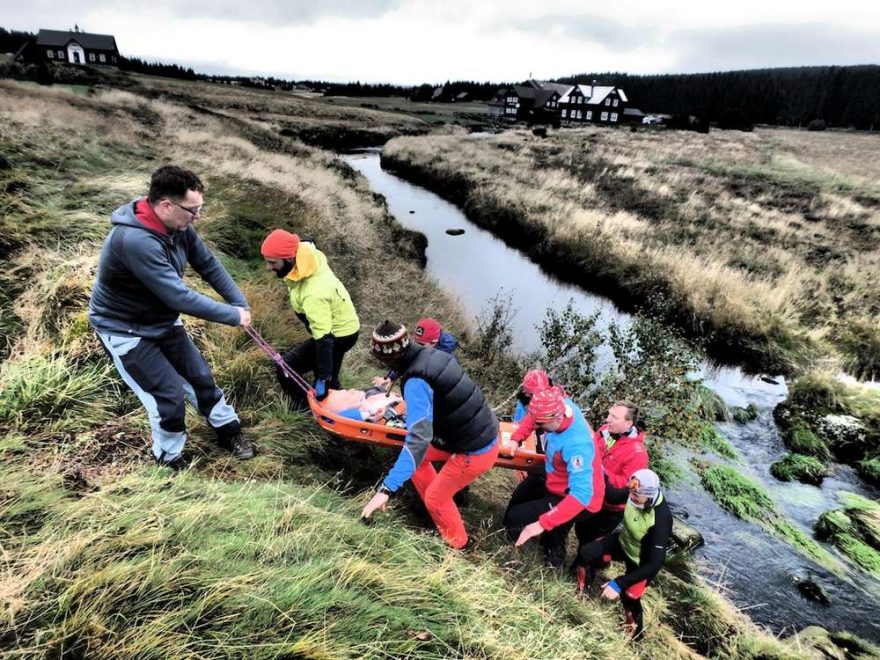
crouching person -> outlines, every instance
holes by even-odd
[[[640,600],[648,584],[661,569],[665,561],[668,543],[672,532],[672,517],[670,509],[661,491],[658,477],[652,470],[640,469],[632,475],[628,488],[611,489],[605,497],[611,501],[626,501],[622,530],[581,546],[577,558],[578,588],[581,592],[592,583],[597,567],[612,560],[623,560],[626,568],[625,573],[604,584],[602,595],[609,600],[620,599],[625,613],[625,631],[631,636],[638,639],[643,633],[643,609]]]
[[[362,516],[367,519],[378,509],[383,509],[392,495],[398,491],[407,480],[411,479],[441,535],[449,546],[460,550],[469,544],[469,538],[453,496],[493,466],[498,454],[498,419],[489,407],[482,392],[450,354],[411,342],[404,326],[386,320],[373,331],[370,346],[374,356],[398,374],[406,407],[407,432],[403,449],[378,491],[363,509]],[[438,474],[431,462],[440,461],[445,462]]]
[[[601,509],[605,492],[601,463],[602,456],[592,430],[579,409],[558,385],[534,393],[528,406],[528,414],[536,429],[545,432],[545,480],[525,480],[515,489],[504,517],[504,525],[510,538],[519,547],[534,537],[543,535],[541,539],[547,561],[554,567],[561,568],[565,562],[567,534],[573,524],[586,519]]]

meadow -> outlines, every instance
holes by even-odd
[[[364,347],[366,330],[390,315],[409,322],[430,312],[474,347],[463,355],[476,375],[486,371],[479,330],[420,268],[420,239],[399,227],[363,181],[328,152],[300,140],[302,127],[403,132],[422,129],[420,122],[367,109],[325,109],[310,101],[268,93],[143,79],[127,90],[87,89],[85,93],[0,81],[0,321],[5,341],[0,354],[0,598],[0,657],[325,658],[384,658],[679,657],[808,658],[814,653],[800,636],[781,641],[761,630],[700,578],[688,558],[677,555],[647,596],[648,637],[635,648],[622,636],[619,607],[573,596],[571,579],[542,567],[535,553],[515,553],[496,530],[514,476],[494,473],[475,487],[464,516],[478,543],[470,556],[451,552],[409,507],[407,497],[370,527],[356,517],[392,455],[330,440],[306,417],[285,409],[269,362],[239,330],[187,319],[185,323],[213,366],[219,383],[236,406],[261,455],[237,464],[212,445],[205,423],[191,416],[189,444],[198,457],[194,470],[177,476],[154,466],[148,456],[148,426],[138,402],[126,391],[87,326],[85,307],[110,211],[144,192],[151,171],[167,161],[183,164],[205,176],[207,205],[199,230],[222,259],[251,302],[256,326],[271,343],[282,348],[306,336],[288,308],[283,287],[262,267],[258,243],[271,228],[282,227],[313,236],[353,295],[365,331],[346,362],[344,383],[362,386],[377,370]],[[507,396],[514,382],[485,380],[493,404]],[[854,653],[871,654],[870,645],[835,634]]]
[[[591,289],[606,292],[626,306],[652,309],[705,342],[717,358],[745,363],[754,369],[789,374],[815,369],[842,370],[867,379],[880,374],[880,300],[875,283],[880,270],[880,170],[875,157],[880,137],[870,134],[762,129],[753,132],[715,131],[705,135],[682,131],[585,128],[551,131],[545,140],[524,129],[478,139],[462,134],[392,140],[383,150],[383,164],[457,202],[474,219],[522,248],[547,267]]]

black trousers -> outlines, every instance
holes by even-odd
[[[579,546],[583,545],[609,535],[614,532],[617,527],[623,519],[623,510],[609,510],[603,509],[588,519],[588,520],[576,523],[575,530]]]
[[[313,338],[309,339],[298,344],[283,355],[284,361],[299,374],[304,376],[315,371],[317,363],[318,342]],[[339,375],[345,353],[354,347],[360,333],[356,332],[354,334],[342,337],[334,337],[332,355],[332,370],[331,377],[327,384],[329,389],[340,389]],[[306,394],[276,366],[277,376],[282,389],[294,405],[303,406],[306,401]]]
[[[511,541],[515,541],[524,527],[538,520],[539,517],[561,502],[565,498],[547,492],[544,474],[529,474],[514,490],[504,516],[504,525]],[[593,515],[585,511],[572,520],[549,531],[544,532],[540,538],[540,543],[544,550],[545,557],[552,566],[560,568],[564,565],[566,554],[566,539],[571,528],[575,523],[589,519]]]
[[[619,542],[619,534],[611,534],[600,539],[581,546],[578,552],[578,562],[588,568],[588,574],[592,576],[597,569],[612,559],[624,562],[628,572],[638,568],[625,554]],[[640,598],[630,598],[623,589],[620,594],[621,603],[624,609],[632,618],[635,624],[635,637],[641,637],[643,630],[643,609]]]

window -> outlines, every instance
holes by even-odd
[[[618,107],[619,101],[618,99],[614,99],[613,102],[613,107]]]
[[[102,63],[106,62],[106,55],[102,53],[99,55],[99,59]]]
[[[88,58],[90,62],[94,62],[95,60],[95,54],[93,53],[89,53],[88,56]]]
[[[111,56],[111,59],[112,63],[116,63],[116,56]]]
[[[601,115],[601,121],[607,121],[608,119],[608,113],[606,112],[602,112]]]
[[[618,113],[612,113],[610,117],[610,121],[613,122],[617,122],[618,120]]]
[[[592,111],[587,111],[586,114],[586,119],[589,121],[593,120],[592,119]]]
[[[577,110],[576,112],[577,116],[576,118],[578,119],[582,119],[582,112],[581,110]]]
[[[62,50],[58,50],[57,53],[57,58],[60,59],[64,59],[64,53]]]
[[[50,50],[52,49],[46,51],[49,59],[54,59],[55,55],[55,54],[54,50]]]
[[[611,100],[610,98],[606,98],[605,101],[605,106],[610,106]]]
[[[567,118],[567,112],[569,112],[565,109],[562,109],[561,113],[561,117],[564,119]]]

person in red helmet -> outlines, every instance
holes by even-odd
[[[546,559],[553,567],[562,567],[565,560],[565,539],[570,528],[576,521],[584,519],[600,510],[604,499],[605,486],[601,465],[601,449],[596,441],[592,430],[580,410],[558,385],[536,392],[528,405],[528,414],[537,428],[545,432],[545,481],[524,481],[515,490],[504,517],[504,524],[509,537],[519,547],[532,538],[541,536]]]
[[[644,443],[645,432],[637,427],[639,408],[636,404],[628,400],[618,400],[609,408],[605,423],[596,432],[596,439],[603,448],[603,468],[607,486],[620,489],[627,485],[632,474],[639,470],[648,468],[649,456]],[[575,531],[580,545],[590,542],[613,532],[623,518],[625,503],[611,503],[606,499],[602,511],[585,522],[576,523]]]
[[[534,422],[527,414],[527,408],[532,398],[537,392],[551,387],[553,382],[546,372],[537,368],[526,373],[517,394],[517,401],[513,416],[512,421],[519,424],[517,428],[508,440],[504,444],[502,451],[512,455],[515,451],[536,429]],[[537,450],[543,454],[543,444],[542,439],[543,433],[538,432]]]

